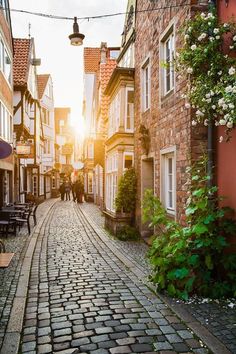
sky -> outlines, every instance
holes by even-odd
[[[71,46],[68,37],[73,31],[73,21],[67,20],[63,20],[49,19],[21,13],[11,12],[12,29],[14,38],[28,38],[29,28],[29,22],[31,25],[31,37],[35,39],[36,57],[41,59],[41,66],[38,67],[38,74],[51,74],[53,81],[55,106],[60,107],[71,107],[71,119],[72,123],[78,130],[82,129],[83,74],[83,47],[99,47],[101,42],[107,42],[109,46],[120,46],[125,16],[123,15],[115,17],[88,21],[86,20],[79,21],[80,33],[85,34],[84,45],[77,47]],[[38,1],[26,0],[9,0],[11,9],[18,9],[55,15],[73,17],[82,17],[107,14],[126,11],[127,0],[42,0]]]

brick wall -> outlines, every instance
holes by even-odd
[[[174,21],[175,31],[175,42],[176,50],[181,47],[181,38],[178,30],[186,19],[190,17],[193,13],[188,6],[182,6],[171,8],[141,13],[137,12],[136,27],[135,54],[135,165],[138,177],[138,200],[136,220],[139,228],[141,224],[141,163],[142,157],[145,153],[142,149],[140,139],[139,128],[142,123],[149,131],[151,140],[149,154],[147,157],[152,157],[154,164],[154,189],[157,196],[160,196],[160,150],[174,146],[176,146],[176,219],[184,224],[185,219],[184,210],[187,194],[187,187],[184,185],[187,177],[185,170],[190,163],[191,158],[195,157],[201,150],[200,143],[206,143],[206,134],[205,130],[192,130],[191,123],[191,112],[184,107],[185,101],[181,98],[187,83],[180,75],[175,74],[175,90],[163,98],[161,96],[161,89],[160,72],[161,68],[160,59],[160,40],[163,33],[172,21]],[[151,100],[150,109],[142,114],[141,103],[141,73],[142,63],[149,54],[151,65]],[[160,8],[169,5],[174,5],[183,3],[182,1],[168,0],[155,1],[145,0],[137,0],[137,10]],[[197,5],[197,1],[193,2]]]

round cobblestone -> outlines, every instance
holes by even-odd
[[[113,254],[109,250],[97,235],[82,213],[79,207],[71,202],[56,202],[44,232],[39,235],[32,263],[31,275],[29,285],[29,294],[24,323],[23,350],[26,354],[25,348],[27,335],[35,334],[28,329],[36,327],[36,339],[34,343],[38,352],[45,353],[53,348],[53,353],[62,352],[76,347],[80,352],[93,353],[148,353],[153,352],[154,348],[153,344],[158,341],[157,335],[162,333],[159,326],[171,326],[171,322],[165,319],[162,311],[169,308],[159,299]],[[171,349],[176,343],[191,350],[186,340],[180,336],[176,330],[172,328],[169,338],[164,336],[162,343],[167,343],[165,349]],[[185,325],[183,329],[187,339],[191,338]],[[199,341],[197,349],[202,349]],[[168,314],[174,316],[170,310]]]

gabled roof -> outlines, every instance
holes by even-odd
[[[13,68],[13,77],[14,85],[19,86],[23,86],[27,84],[28,76],[30,61],[31,39],[27,39],[15,38],[13,40],[14,47]]]
[[[100,52],[100,48],[96,48],[89,47],[85,48],[84,49],[84,72],[87,73],[95,73],[98,71],[99,67],[100,60],[101,56]]]
[[[40,74],[42,75],[37,75],[37,81],[38,91],[39,99],[41,99],[45,90],[46,86],[50,76],[50,74]]]

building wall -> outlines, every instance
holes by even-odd
[[[8,136],[6,136],[6,130],[0,134],[1,138],[5,140],[9,143],[13,143],[13,119],[9,116],[13,117],[13,95],[12,76],[10,82],[8,80],[6,76],[0,68],[0,102],[4,109],[7,113],[8,117],[1,117],[0,125],[2,122],[2,118],[4,119],[4,124],[8,123]],[[14,196],[13,179],[14,165],[13,154],[5,159],[0,159],[0,207],[4,203],[12,202]],[[11,75],[12,75],[13,59],[12,37],[11,30],[10,22],[6,20],[3,10],[0,10],[0,39],[3,43],[4,47],[7,51],[9,57],[11,61]],[[0,133],[3,130],[4,129],[0,129]]]
[[[55,157],[54,143],[55,139],[55,132],[54,111],[54,103],[53,98],[52,89],[50,91],[51,93],[51,97],[47,96],[44,91],[44,93],[40,101],[42,115],[44,110],[47,112],[48,116],[48,120],[47,125],[43,120],[43,130],[44,138],[47,139],[48,143],[50,146],[49,153],[48,151],[44,152],[43,150],[43,154],[42,159],[44,170],[52,169],[54,165]],[[51,89],[52,87],[52,81],[50,76],[48,80],[47,86],[50,85]],[[47,91],[46,88],[45,91]]]
[[[224,127],[219,127],[216,131],[215,140],[216,142],[215,146],[216,158],[215,162],[216,170],[216,181],[219,188],[219,195],[226,197],[224,204],[233,208],[236,210],[236,185],[235,181],[236,171],[236,132],[234,129],[232,132],[230,141],[226,143],[226,142],[219,143],[220,136],[224,136]],[[225,1],[219,0],[218,3],[218,12],[219,18],[221,22],[226,22],[231,21],[233,16],[236,16],[236,2],[232,0],[229,0],[227,8],[225,5]]]
[[[57,107],[54,109],[55,129],[55,140],[57,145],[58,143],[58,152],[57,157],[58,161],[55,161],[60,163],[60,173],[68,173],[65,171],[68,171],[72,169],[72,165],[74,164],[74,142],[75,136],[74,136],[72,128],[70,126],[70,108],[66,107]],[[67,145],[65,144],[70,144],[73,148],[71,153],[68,155],[63,154],[63,145]],[[60,121],[64,122],[64,126],[60,126]]]
[[[185,184],[187,177],[185,170],[190,163],[191,158],[195,158],[202,150],[200,143],[206,140],[205,131],[192,130],[191,123],[191,116],[190,111],[184,108],[185,101],[181,98],[187,83],[181,76],[174,73],[175,81],[174,90],[165,96],[162,95],[162,80],[161,82],[163,68],[160,57],[161,53],[161,41],[165,32],[172,23],[174,25],[175,49],[181,48],[181,39],[178,31],[186,19],[190,17],[189,6],[185,6],[151,12],[137,13],[136,18],[135,63],[135,164],[138,180],[138,196],[136,220],[139,227],[141,230],[141,202],[145,189],[152,187],[156,195],[162,199],[162,166],[161,151],[171,148],[175,151],[176,167],[176,213],[174,217],[183,224],[185,220],[184,208],[187,196],[187,188]],[[141,100],[142,90],[141,73],[143,64],[147,57],[150,61],[150,75],[151,79],[150,86],[151,96],[149,109],[142,113],[142,104]],[[142,124],[149,130],[150,142],[150,148],[147,156],[141,144],[139,129]],[[137,3],[137,10],[151,8],[156,6],[156,2],[151,2],[148,0],[139,0]],[[158,8],[166,6],[166,1],[162,0],[158,2]],[[175,1],[169,1],[169,5],[176,5]]]

